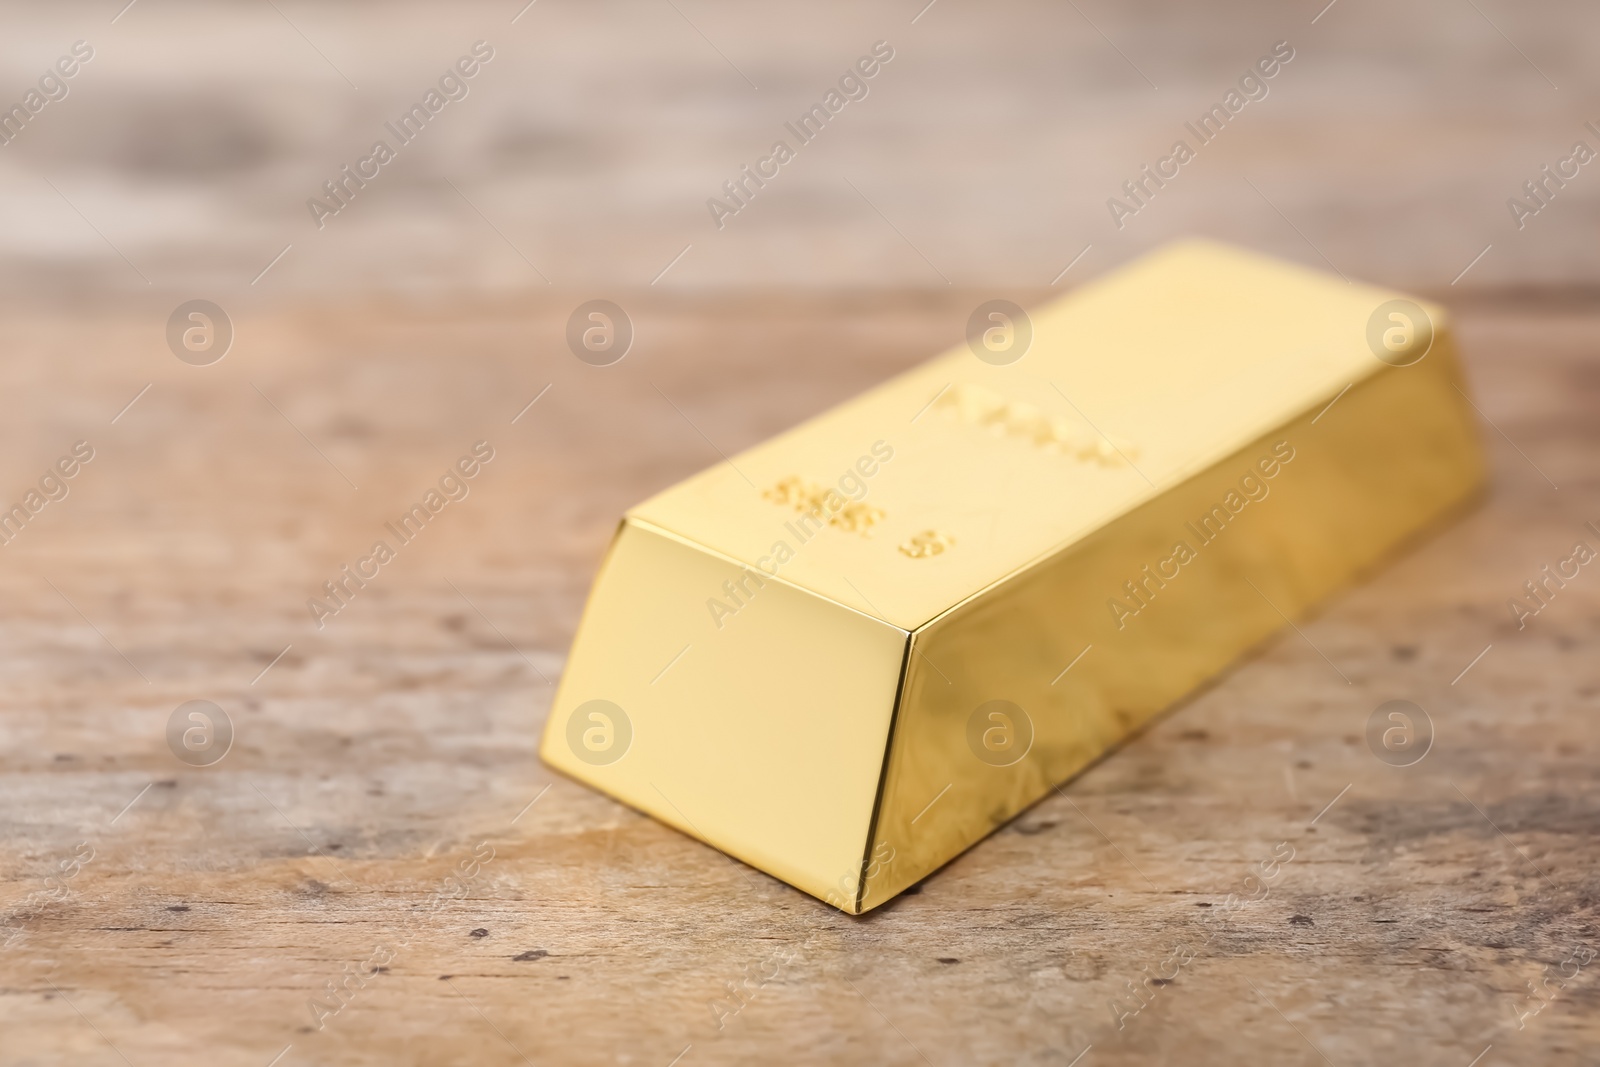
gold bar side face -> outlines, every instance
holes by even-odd
[[[1473,427],[1453,387],[1459,383],[1449,337],[1440,337],[1424,363],[1375,375],[1352,389],[1324,419],[1313,409],[1066,549],[1003,582],[916,631],[872,853],[893,861],[873,865],[860,910],[877,907],[957,855],[1112,749],[1144,723],[1228,667],[1233,660],[1470,499],[1484,477]],[[1325,646],[1329,686],[1342,689],[1338,646]],[[1235,514],[1223,502],[1244,504]]]
[[[551,765],[851,913],[878,906],[971,846],[1284,625],[1470,498],[1484,473],[1449,334],[1439,309],[1213,244],[1189,243],[1168,248],[1023,319],[980,320],[967,344],[635,507],[623,522],[595,584],[540,747]],[[997,360],[979,342],[988,322],[1022,350]]]
[[[866,845],[908,634],[773,578],[758,587],[740,565],[640,521],[629,518],[619,529],[595,583],[547,725],[540,753],[548,764],[813,895],[839,894],[838,875],[856,870]],[[741,613],[718,628],[709,623],[705,601],[741,581],[754,593]]]

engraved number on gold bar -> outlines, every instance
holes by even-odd
[[[916,534],[898,546],[899,551],[910,558],[919,559],[940,555],[955,544],[954,538],[938,530],[925,530]]]

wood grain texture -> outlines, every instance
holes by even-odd
[[[1052,797],[884,909],[853,919],[543,769],[534,745],[590,580],[618,513],[631,502],[950,345],[981,293],[941,289],[824,295],[623,294],[639,339],[624,362],[599,370],[569,357],[560,338],[577,292],[434,304],[364,301],[237,309],[235,351],[211,368],[180,365],[160,337],[170,303],[102,303],[92,315],[13,306],[0,382],[0,497],[12,501],[80,438],[96,457],[0,554],[0,795],[0,1064],[737,1064],[1070,1064],[1201,1063],[1471,1063],[1589,1064],[1600,1054],[1600,960],[1584,968],[1535,1016],[1526,983],[1557,974],[1577,945],[1596,951],[1600,797],[1594,761],[1600,573],[1586,568],[1519,632],[1504,603],[1600,520],[1600,313],[1589,295],[1450,294],[1494,472],[1485,503],[1301,624]],[[319,631],[304,603],[480,438],[496,451],[471,488]],[[1437,729],[1427,758],[1405,770],[1380,764],[1363,740],[1369,714],[1388,699],[1415,700]],[[172,709],[192,698],[217,701],[238,731],[230,754],[208,769],[180,764],[164,739]],[[1294,851],[1262,899],[1219,919],[1221,905],[1285,845]],[[1129,994],[1177,945],[1194,955],[1172,981]],[[334,1015],[328,985],[381,965]],[[46,879],[87,847],[93,856],[68,878]]]

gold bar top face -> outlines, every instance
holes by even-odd
[[[554,767],[853,914],[876,907],[961,853],[1280,627],[1472,496],[1482,480],[1482,463],[1442,312],[1403,297],[1211,243],[1187,242],[1160,251],[1031,315],[997,300],[976,310],[962,345],[629,510],[597,578],[548,720],[540,754]]]
[[[795,556],[777,567],[781,579],[908,630],[1171,486],[1345,387],[1384,369],[1365,343],[1368,319],[1389,294],[1219,246],[1193,243],[1159,253],[1034,314],[1027,353],[1009,365],[988,365],[964,345],[679,485],[632,509],[629,514],[753,566],[785,541]],[[772,489],[788,479],[858,495],[877,520],[858,533],[834,523],[803,547],[783,523],[796,514],[774,503]],[[893,458],[879,463],[871,450],[881,440]],[[917,535],[943,549],[917,554]]]

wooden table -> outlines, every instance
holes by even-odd
[[[80,439],[95,457],[0,553],[1,661],[0,1064],[788,1064],[1473,1063],[1592,1063],[1600,1053],[1600,962],[1568,962],[1599,951],[1600,782],[1594,770],[1600,572],[1588,566],[1519,632],[1505,602],[1600,520],[1600,309],[1582,295],[1449,290],[1493,465],[1493,487],[1480,509],[1404,554],[1071,784],[889,906],[853,919],[548,771],[534,745],[593,571],[622,508],[732,451],[752,443],[952,343],[980,293],[945,288],[846,295],[619,295],[639,326],[635,351],[611,369],[581,365],[561,342],[566,315],[585,294],[551,290],[440,306],[330,301],[297,309],[235,308],[235,350],[209,368],[179,364],[160,336],[168,305],[136,300],[69,317],[47,306],[8,309],[12,349],[0,370],[8,502]],[[477,440],[496,450],[464,501],[454,503],[320,631],[305,604]],[[1373,709],[1391,698],[1419,703],[1437,733],[1426,759],[1406,769],[1380,763],[1363,737]],[[165,737],[175,707],[214,700],[236,728],[231,751],[208,768],[179,762]],[[1290,853],[1264,900],[1208,920],[1262,862]]]

